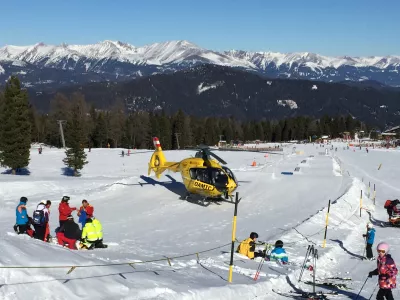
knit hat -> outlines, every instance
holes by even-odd
[[[383,242],[379,243],[377,246],[377,250],[384,250],[386,254],[387,252],[388,254],[389,246],[387,243]]]
[[[283,242],[281,240],[277,240],[275,244],[275,247],[283,247]]]
[[[63,196],[62,201],[68,202],[70,199],[70,197],[68,196]]]
[[[26,197],[21,197],[20,200],[20,202],[22,202],[26,203],[28,200]]]

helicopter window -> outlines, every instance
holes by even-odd
[[[222,168],[230,178],[232,178],[237,184],[237,181],[232,171],[228,168],[224,166],[222,166]]]
[[[221,169],[217,168],[193,168],[189,171],[191,179],[196,180],[197,180],[210,184],[215,185],[216,183],[219,184],[226,184],[227,182],[227,177],[226,175]]]

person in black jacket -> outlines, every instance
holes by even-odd
[[[69,215],[66,222],[62,225],[56,235],[58,240],[58,243],[63,246],[67,244],[68,244],[69,249],[76,249],[75,245],[77,240],[79,240],[81,236],[81,232],[78,224],[74,222],[73,216]]]

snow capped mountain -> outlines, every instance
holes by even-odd
[[[330,57],[308,52],[291,53],[263,52],[251,52],[234,50],[223,52],[218,52],[202,48],[187,41],[171,41],[151,44],[141,47],[137,47],[123,42],[106,40],[95,44],[85,45],[47,45],[43,43],[27,46],[14,46],[8,45],[0,48],[0,82],[12,74],[18,74],[27,73],[20,79],[35,86],[50,79],[56,85],[64,85],[97,81],[120,81],[156,73],[173,72],[198,64],[206,63],[240,68],[259,73],[271,77],[292,78],[318,80],[333,82],[348,80],[354,81],[375,80],[387,85],[400,86],[400,56],[372,57]]]

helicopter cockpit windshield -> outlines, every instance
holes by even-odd
[[[228,176],[234,180],[237,185],[237,181],[232,171],[228,168],[224,166],[222,166],[222,168]]]
[[[225,188],[228,182],[228,178],[227,174],[223,173],[225,172],[219,168],[191,168],[190,171],[190,175],[191,179],[196,180],[198,180],[205,183],[213,185],[218,189],[223,188]]]

